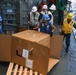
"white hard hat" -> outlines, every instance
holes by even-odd
[[[47,5],[43,5],[42,9],[48,9]]]
[[[56,6],[53,4],[52,4],[49,9],[52,10],[56,10]]]
[[[37,7],[35,6],[33,6],[31,11],[33,12],[37,12]]]

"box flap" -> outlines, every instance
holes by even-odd
[[[61,54],[62,47],[63,43],[63,36],[59,35],[53,35],[53,37],[51,39],[51,44],[50,57],[53,58],[60,58]]]
[[[5,61],[9,62],[11,59],[11,35],[0,34],[0,61]]]
[[[49,58],[48,70],[48,73],[59,61],[59,60],[51,58]]]

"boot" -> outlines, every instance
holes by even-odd
[[[66,47],[66,54],[68,51],[68,47]]]

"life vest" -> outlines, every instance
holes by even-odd
[[[65,18],[63,22],[63,24],[62,29],[64,34],[68,34],[71,33],[73,28],[74,22],[72,19],[69,24],[67,21],[67,18]]]
[[[39,24],[38,20],[39,16],[39,13],[37,11],[35,17],[31,11],[30,13],[30,22],[32,26],[37,26]]]
[[[51,24],[49,21],[47,25],[43,25],[45,24],[43,22],[40,28],[40,32],[42,32],[50,34],[50,33],[52,30],[50,23]]]

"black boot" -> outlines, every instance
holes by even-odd
[[[68,51],[68,47],[66,47],[66,54]]]

